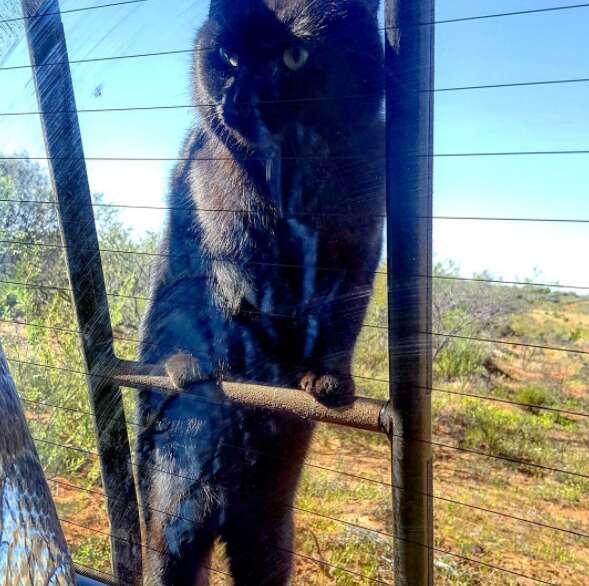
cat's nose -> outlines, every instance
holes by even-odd
[[[257,101],[253,92],[245,85],[236,80],[225,92],[222,100],[223,108],[223,115],[226,123],[242,134],[248,135],[255,131],[255,127],[254,121],[258,118],[255,114],[255,105]]]

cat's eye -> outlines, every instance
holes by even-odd
[[[229,65],[235,68],[239,67],[239,61],[237,55],[229,53],[227,50],[222,47],[219,50],[219,54],[222,60]]]
[[[309,56],[309,52],[305,49],[301,47],[294,46],[286,49],[283,54],[283,60],[286,67],[292,71],[296,71],[300,69],[305,65],[307,61]]]

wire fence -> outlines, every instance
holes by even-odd
[[[589,534],[563,527],[559,527],[496,510],[483,507],[434,494],[432,498],[448,503],[529,524],[546,529],[571,535],[584,539],[589,539]],[[305,467],[316,468],[325,472],[349,477],[362,482],[368,481],[375,482],[389,489],[392,484],[376,479],[369,479],[349,473],[316,465],[312,462],[306,462]],[[295,506],[295,510],[329,519],[346,525],[392,538],[392,534],[339,519],[328,517],[319,513]],[[42,438],[36,437],[37,444],[49,444],[62,449],[80,451],[87,455],[95,458],[98,454],[72,446],[68,446],[61,443]],[[511,460],[462,448],[458,446],[453,446],[438,442],[432,442],[433,445],[439,448],[462,451],[471,454],[496,458],[502,460]],[[540,464],[519,461],[514,463],[523,466],[528,466],[562,474],[570,473],[565,470],[544,466]],[[23,397],[25,403],[35,404],[53,409],[59,409],[72,410],[64,407],[29,400]],[[490,564],[491,568],[526,577],[527,576]],[[85,416],[90,416],[90,412],[73,409],[73,411]],[[448,555],[455,555],[460,558],[459,554],[436,548],[436,551],[443,551]],[[159,469],[156,472],[173,475],[172,472]],[[244,449],[237,446],[226,446],[235,449]],[[164,514],[173,514],[166,511],[155,511]],[[136,424],[130,420],[129,424],[135,428]],[[95,489],[86,489],[78,487],[82,490],[90,490],[95,493]],[[15,364],[24,364],[21,362],[11,360]],[[469,560],[473,563],[477,563],[481,560]],[[536,580],[541,583],[552,583],[540,580]],[[47,368],[47,365],[33,365]],[[588,478],[588,475],[578,475]],[[25,367],[30,365],[24,362]],[[54,481],[60,483],[63,481]],[[573,471],[571,474],[576,475]],[[80,372],[76,374],[84,374]]]
[[[29,322],[26,316],[0,317],[0,338],[9,339],[6,345],[17,354],[6,357],[15,369],[18,378],[25,382],[27,378],[20,373],[25,369],[41,369],[59,376],[74,375],[80,377],[97,374],[85,372],[84,368],[39,361],[34,345],[40,343],[36,330],[47,330],[58,337],[71,336],[76,339],[82,332],[74,326]],[[396,441],[426,442],[438,451],[453,454],[448,458],[473,458],[492,461],[494,466],[514,466],[521,477],[535,474],[556,476],[588,486],[589,474],[580,467],[588,462],[579,459],[577,468],[521,458],[495,452],[487,445],[488,450],[469,447],[462,441],[452,444],[445,441],[431,441],[408,435],[392,433]],[[448,506],[451,511],[456,507],[553,533],[556,541],[566,538],[581,540],[582,544],[574,543],[588,556],[589,527],[585,520],[567,525],[564,518],[560,524],[538,520],[528,509],[520,514],[476,504],[476,498],[469,502],[437,492],[425,495]],[[550,353],[549,365],[558,366],[562,359],[552,357],[553,353],[565,356],[567,360],[578,360],[586,366],[589,347],[579,344],[579,339],[571,340],[569,347],[546,343],[440,330],[424,332],[434,337],[475,345],[487,345],[498,351],[539,351],[543,353],[541,358],[530,358],[530,360],[546,364],[546,353]],[[503,405],[507,407],[583,420],[589,417],[589,408],[583,397],[573,404],[585,407],[570,407],[570,397],[561,398],[562,404],[546,404],[542,398],[536,402],[468,390],[478,387],[469,383],[463,387],[434,385],[414,389],[445,396]],[[559,290],[565,294],[572,291],[581,296],[589,289],[588,285],[534,282],[440,274],[436,275],[417,275],[427,281],[464,285],[477,284],[486,286]],[[485,561],[484,557],[465,555],[446,548],[438,545],[431,548],[437,555],[455,559],[468,566],[483,567],[499,574],[499,580],[518,579],[544,584],[563,584],[566,582],[548,580],[539,573],[518,571],[519,566],[510,555],[506,566]],[[0,73],[59,64],[75,65],[114,61],[171,57],[194,53],[192,48],[173,50],[73,59],[35,65],[27,64],[0,67]],[[514,11],[509,11],[416,23],[420,26],[445,25],[497,18],[522,17],[528,15],[570,11],[578,11],[581,15],[589,3]],[[385,540],[387,547],[391,547],[393,540],[407,539],[390,531],[324,513],[297,504],[292,507],[295,513],[338,524],[351,531],[367,532]],[[589,150],[585,148],[571,149],[471,152],[435,152],[433,158],[549,156],[587,155]],[[501,83],[439,87],[434,88],[432,92],[460,92],[490,89],[588,83],[589,77],[563,79],[529,80]],[[303,465],[308,473],[325,473],[363,484],[374,484],[384,489],[411,490],[383,480],[339,469],[335,460],[331,466],[314,462],[311,455]],[[144,112],[189,109],[196,107],[216,107],[216,103],[204,104],[171,104],[140,106],[131,105],[108,108],[82,108],[74,111],[58,110],[44,114],[74,113],[78,115],[124,113],[133,111]],[[19,388],[25,405],[40,412],[39,421],[43,424],[48,411],[68,413],[86,418],[93,416],[91,411],[47,398],[42,400],[28,393],[25,384]],[[391,584],[391,580],[381,579],[378,572],[368,575],[342,563],[335,563],[295,550],[291,552],[297,559],[347,575],[349,579],[368,583]],[[581,218],[502,217],[434,215],[421,219],[501,222],[558,222],[585,225],[589,220]],[[0,262],[2,258],[2,247],[40,248],[42,255],[47,249],[63,253],[64,247],[55,231],[53,242],[4,237],[0,241]],[[95,499],[105,499],[105,492],[94,485],[86,487],[62,479],[69,474],[65,469],[62,474],[48,469],[49,484],[89,495]],[[76,452],[89,462],[98,459],[98,453],[78,445],[69,445],[60,438],[35,437],[37,444],[68,452]],[[21,288],[25,291],[36,290],[57,292],[69,295],[72,291],[69,286],[59,286],[2,277],[0,286]],[[66,531],[68,526],[114,540],[125,540],[124,536],[114,535],[102,527],[92,527],[61,515]],[[89,157],[83,159],[89,161],[145,161],[149,162],[195,160],[178,157]],[[98,251],[103,255],[120,255],[153,258],[162,257],[161,252],[130,250],[105,246]],[[166,206],[134,205],[93,202],[93,207],[114,210],[126,208],[167,212],[177,208]],[[145,3],[150,0],[130,0],[61,11],[62,16],[126,5]],[[55,207],[54,200],[0,198],[0,205]],[[302,211],[293,213],[293,217],[309,216],[325,222],[348,215],[346,211]],[[243,209],[205,209],[190,207],[187,211],[202,213],[255,215],[258,211]],[[373,383],[388,388],[389,379],[354,372],[353,377],[360,389],[364,383]],[[151,300],[149,294],[141,295],[112,290],[108,292],[109,298],[120,298],[144,304]],[[68,157],[34,157],[1,155],[0,162],[72,160]],[[364,100],[370,95],[350,95],[318,98],[312,101]],[[114,340],[136,346],[141,342],[137,336],[118,335],[115,331]],[[0,112],[0,117],[39,116],[41,111]],[[386,315],[384,323],[363,323],[364,329],[387,333]],[[293,320],[299,319],[296,315],[285,315],[252,311],[254,315]],[[134,461],[133,466],[142,470],[175,476],[172,471],[141,466]],[[292,270],[303,270],[303,265],[267,263],[263,265]],[[145,426],[127,417],[128,424],[134,433],[140,433]],[[586,441],[568,434],[565,443],[579,443],[586,448]],[[171,511],[148,507],[151,512],[172,517],[177,515]],[[229,576],[224,569],[209,567],[210,571],[222,578]],[[317,271],[340,271],[346,269],[336,266],[319,266]],[[22,21],[25,17],[0,20],[0,24]],[[542,507],[547,501],[539,498],[536,512],[542,514]],[[378,276],[387,277],[387,270],[380,268],[373,273]],[[225,159],[219,158],[204,158],[203,163],[212,163]],[[309,102],[308,98],[294,98],[287,102]],[[309,158],[292,156],[284,159],[297,160],[309,160]],[[238,446],[225,445],[228,450],[244,450]],[[1,229],[4,235],[11,235],[9,227]],[[197,482],[198,478],[184,477],[188,481]],[[216,262],[233,262],[220,257]],[[481,554],[485,553],[484,544],[480,544]],[[458,466],[457,473],[463,473],[465,469]],[[213,47],[198,47],[203,52]],[[33,425],[37,416],[30,413]],[[10,337],[10,328],[14,329],[14,336]],[[271,103],[285,103],[277,99]],[[24,360],[19,353],[27,354]],[[55,362],[56,357],[46,357]],[[428,547],[417,542],[418,547]],[[34,357],[27,356],[31,350]],[[72,356],[64,355],[68,361]],[[358,159],[346,158],[352,162]]]

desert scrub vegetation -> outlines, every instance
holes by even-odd
[[[545,462],[553,444],[548,432],[555,425],[551,414],[543,413],[535,415],[527,411],[506,407],[498,407],[477,399],[467,398],[458,401],[446,398],[435,400],[434,409],[438,420],[445,419],[445,423],[452,429],[452,435],[457,438],[460,446],[482,450],[493,455],[533,462]]]
[[[554,288],[486,283],[492,276],[482,272],[472,281],[462,279],[458,267],[448,261],[435,263],[433,284],[434,380],[433,397],[435,554],[436,586],[528,584],[527,580],[489,568],[489,564],[565,586],[585,585],[589,571],[589,505],[589,417],[589,362],[584,352],[589,352],[589,297]],[[22,244],[26,242],[60,243],[54,206],[14,203],[10,200],[49,201],[53,198],[44,170],[31,161],[0,161],[0,228],[7,243],[0,248],[0,334],[47,473],[74,557],[79,563],[109,571],[109,531],[97,462],[78,340],[62,250]],[[392,581],[390,445],[384,436],[320,425],[317,429],[298,492],[295,514],[297,530],[295,584],[368,584]],[[133,358],[150,269],[148,255],[102,253],[118,355]],[[386,275],[379,274],[352,365],[358,394],[385,399],[388,394]],[[96,207],[96,219],[103,249],[153,252],[157,238],[151,234],[135,235],[123,224],[114,209]],[[134,437],[132,390],[124,390],[130,437]],[[223,549],[219,546],[213,567],[224,568]],[[213,583],[224,584],[223,576],[214,576]],[[478,340],[510,341],[509,345]],[[487,567],[468,560],[481,560]]]

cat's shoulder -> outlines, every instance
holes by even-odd
[[[190,130],[187,134],[180,152],[180,156],[176,165],[172,179],[174,181],[180,180],[189,172],[192,161],[198,159],[203,150],[206,146],[207,142],[207,133],[202,129],[198,127]]]

